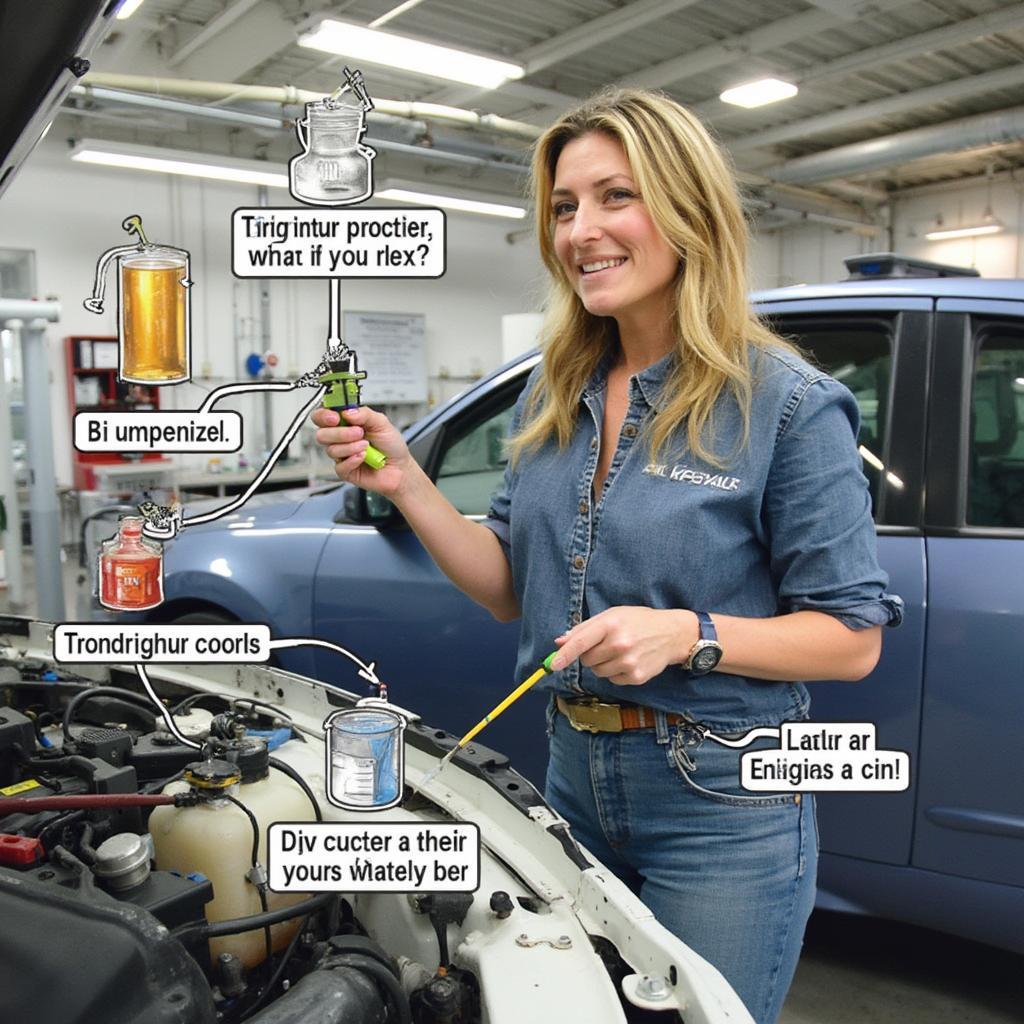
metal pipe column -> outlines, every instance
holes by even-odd
[[[5,557],[7,586],[12,610],[19,612],[25,608],[25,596],[21,538],[21,519],[13,454],[9,397],[4,354],[0,348],[0,495],[3,499],[7,522],[6,533],[2,542]],[[21,321],[15,320],[8,325],[13,330],[14,326],[20,326]]]
[[[37,613],[43,620],[60,623],[66,618],[60,555],[60,515],[53,455],[53,437],[50,416],[49,372],[45,332],[47,321],[59,320],[60,304],[10,300],[0,300],[0,320],[19,318],[24,321],[20,329],[24,386],[25,425],[30,473],[30,513],[37,598]]]

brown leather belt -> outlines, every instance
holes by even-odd
[[[615,733],[627,730],[655,727],[655,710],[641,706],[600,702],[596,699],[586,700],[569,700],[557,695],[556,707],[568,719],[571,726],[578,731]],[[685,720],[681,714],[667,713],[666,718],[668,726],[677,725]]]

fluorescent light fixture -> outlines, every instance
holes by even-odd
[[[142,4],[144,0],[124,0],[117,12],[116,16],[116,20],[124,20],[130,17]]]
[[[728,89],[720,93],[720,99],[724,102],[746,108],[754,108],[793,97],[798,93],[797,85],[774,78],[765,78]]]
[[[996,234],[1004,230],[1004,226],[1000,221],[972,226],[950,229],[938,229],[925,233],[925,239],[932,241],[964,238]]]
[[[298,45],[352,58],[361,62],[369,62],[490,89],[496,88],[509,79],[520,79],[525,72],[522,66],[489,58],[442,46],[326,18],[313,30],[299,36]]]
[[[434,206],[466,212],[516,219],[524,219],[527,211],[522,207],[459,197],[434,194],[399,187],[387,187],[375,193],[375,198],[408,203],[423,206]]]
[[[288,176],[284,169],[278,169],[278,165],[251,160],[243,160],[194,152],[162,149],[158,147],[84,139],[78,142],[70,154],[73,161],[144,171],[149,171],[232,182],[288,188]]]

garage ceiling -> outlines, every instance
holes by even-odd
[[[540,127],[593,90],[612,83],[658,87],[697,110],[726,144],[751,184],[825,196],[866,210],[898,189],[1022,166],[1024,158],[1024,3],[972,0],[518,0],[415,0],[386,24],[387,31],[516,61],[527,67],[523,79],[486,91],[350,60],[362,69],[373,98],[437,103],[478,110]],[[399,0],[147,0],[135,15],[117,25],[93,63],[97,71],[281,86],[326,93],[338,85],[345,60],[297,46],[297,33],[327,15],[365,26],[398,7]],[[73,101],[82,113],[68,115],[71,132],[276,159],[295,149],[290,134],[223,126],[184,114],[169,115],[79,94]],[[513,192],[520,186],[514,175],[494,174],[494,164],[520,160],[529,142],[506,134],[441,126],[411,141],[435,146],[418,161],[407,153],[387,155],[403,175],[477,176],[492,191]],[[723,104],[717,95],[729,86],[769,75],[795,82],[800,94],[790,100],[749,111]],[[436,154],[449,148],[486,157],[488,164],[454,169]],[[247,111],[271,109],[230,99],[217,105]],[[276,107],[278,116],[293,117],[298,110]]]

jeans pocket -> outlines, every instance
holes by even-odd
[[[697,743],[687,742],[689,734],[684,730],[678,730],[666,750],[669,764],[689,791],[709,801],[736,807],[763,807],[800,805],[799,794],[789,793],[750,793],[740,786],[740,758],[746,748],[729,748],[707,738]],[[749,749],[755,749],[761,744],[754,742]]]

